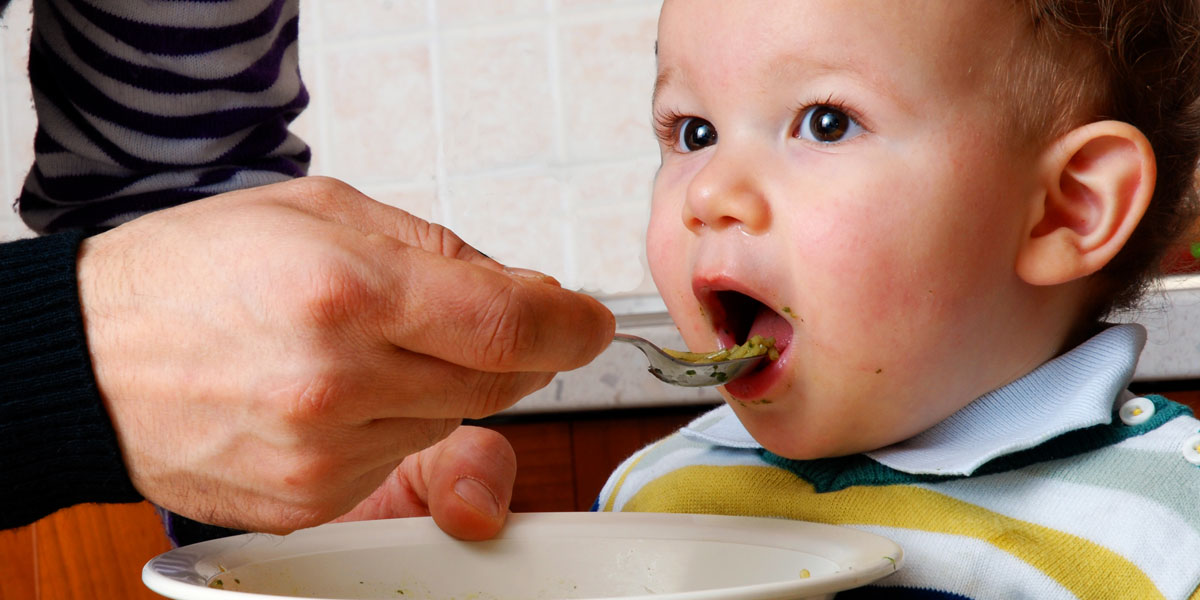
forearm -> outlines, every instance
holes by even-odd
[[[96,388],[86,344],[76,282],[75,258],[81,237],[79,233],[67,233],[0,244],[0,529],[28,524],[59,509],[83,502],[132,502],[142,499],[127,475],[113,427]]]

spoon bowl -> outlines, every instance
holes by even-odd
[[[721,385],[753,371],[758,364],[768,356],[766,354],[713,362],[693,362],[675,358],[650,341],[634,335],[617,333],[613,340],[630,344],[641,350],[650,363],[648,371],[661,381],[673,385],[687,387],[699,387]]]

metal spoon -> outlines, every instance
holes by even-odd
[[[650,363],[649,372],[662,381],[674,385],[688,387],[699,387],[725,384],[740,376],[751,372],[753,367],[764,359],[767,355],[762,355],[716,362],[691,362],[678,359],[669,355],[656,345],[643,338],[627,334],[617,333],[613,340],[631,344],[643,352]]]

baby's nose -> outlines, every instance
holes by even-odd
[[[705,228],[720,230],[731,227],[740,227],[744,232],[757,235],[765,232],[770,225],[771,213],[763,180],[758,171],[743,160],[724,160],[717,154],[695,176],[688,187],[682,215],[685,226],[696,233]]]

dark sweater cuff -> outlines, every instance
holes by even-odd
[[[59,509],[85,502],[133,502],[141,500],[125,469],[116,435],[95,383],[86,342],[76,276],[76,257],[83,235],[77,231],[0,244],[0,529],[28,524]]]

